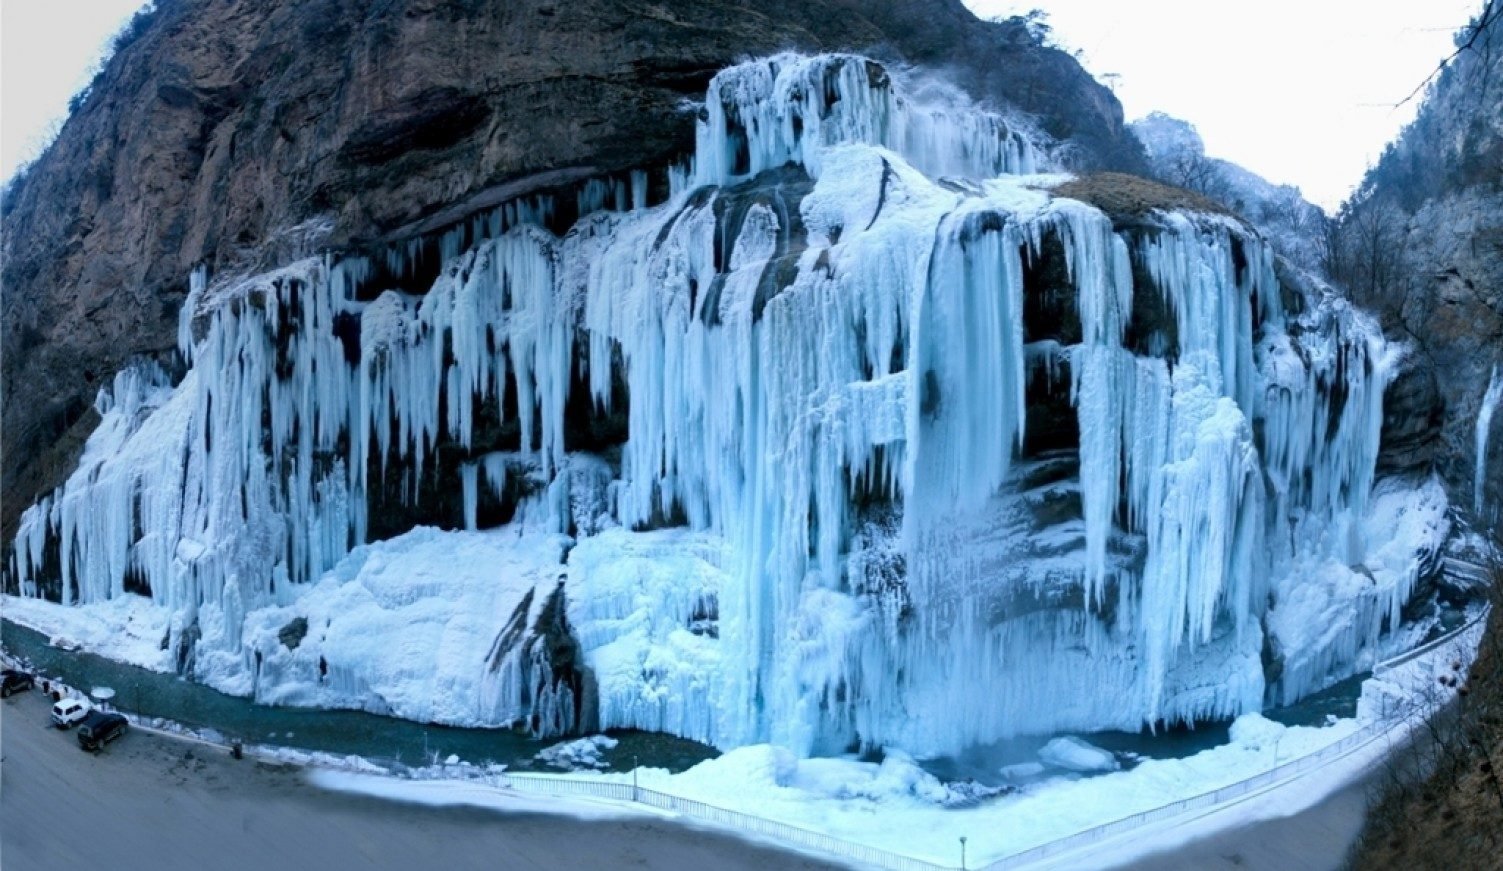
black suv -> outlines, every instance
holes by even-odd
[[[86,716],[78,726],[77,739],[81,748],[90,752],[97,752],[108,742],[124,734],[128,726],[128,720],[119,713],[100,711],[93,711]]]
[[[4,669],[0,674],[0,697],[7,697],[16,692],[32,689],[35,684],[34,676],[22,671],[11,669]]]

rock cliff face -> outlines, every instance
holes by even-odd
[[[1492,21],[1434,83],[1415,122],[1392,144],[1341,215],[1331,250],[1333,270],[1350,285],[1355,299],[1381,313],[1386,331],[1409,340],[1417,350],[1400,381],[1408,386],[1385,410],[1385,436],[1392,428],[1411,456],[1431,456],[1459,504],[1472,508],[1475,529],[1496,539],[1503,496],[1503,419],[1494,414],[1503,392],[1498,372],[1503,359],[1503,80],[1503,30],[1498,25],[1499,2],[1490,0],[1477,21]],[[1369,823],[1350,867],[1437,869],[1496,866],[1496,837],[1503,814],[1503,791],[1493,765],[1503,751],[1503,691],[1498,672],[1503,634],[1502,580],[1494,564],[1489,570],[1493,608],[1480,654],[1457,707],[1425,731],[1412,769],[1402,762],[1384,782],[1385,793],[1369,812]],[[1428,438],[1420,421],[1428,417],[1436,422]]]
[[[1406,451],[1413,456],[1431,456],[1460,504],[1476,508],[1483,525],[1491,525],[1503,500],[1502,418],[1490,415],[1498,396],[1487,402],[1495,368],[1503,361],[1503,81],[1503,37],[1494,26],[1472,50],[1463,52],[1433,85],[1414,123],[1391,145],[1342,212],[1331,243],[1331,268],[1359,304],[1379,313],[1389,335],[1409,340],[1415,349],[1407,385],[1387,411],[1392,427],[1407,430]],[[1437,423],[1428,439],[1418,423],[1428,417]]]
[[[0,531],[8,539],[20,509],[61,481],[97,418],[89,405],[97,388],[133,356],[171,357],[189,272],[200,263],[218,275],[271,267],[325,247],[364,247],[432,233],[505,200],[639,167],[661,167],[692,148],[696,98],[715,71],[744,56],[784,49],[857,49],[942,70],[976,99],[1028,112],[1079,168],[1143,169],[1142,151],[1124,127],[1117,101],[1065,54],[1033,44],[1020,24],[979,22],[955,0],[941,2],[825,0],[747,4],[730,0],[635,2],[628,0],[301,0],[164,0],[137,38],[117,53],[50,149],[6,192],[3,207],[3,490]]]

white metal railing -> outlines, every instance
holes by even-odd
[[[773,839],[791,845],[896,871],[953,871],[952,866],[941,865],[840,839],[836,837],[624,782],[606,782],[542,775],[508,773],[503,777],[508,784],[520,790],[556,796],[584,796],[640,803],[663,810],[671,811]]]
[[[1379,676],[1438,648],[1454,640],[1475,626],[1485,621],[1490,614],[1491,605],[1484,607],[1479,615],[1461,627],[1446,635],[1377,664],[1372,669],[1374,676]]]

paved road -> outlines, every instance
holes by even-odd
[[[72,735],[46,726],[47,703],[35,690],[0,703],[0,866],[9,871],[97,868],[109,871],[206,871],[388,869],[407,871],[611,869],[829,869],[835,866],[666,821],[633,818],[590,821],[538,814],[512,814],[468,808],[432,808],[324,791],[306,783],[300,769],[229,758],[227,752],[132,731],[95,757],[81,751]]]
[[[1347,787],[1313,806],[1288,817],[1261,821],[1221,831],[1126,866],[1129,871],[1269,871],[1334,871],[1345,867],[1348,854],[1361,832],[1367,808],[1369,784],[1365,781]]]

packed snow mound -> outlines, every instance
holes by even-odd
[[[536,759],[543,764],[566,771],[587,770],[600,770],[608,766],[602,753],[614,749],[620,742],[605,735],[596,735],[588,737],[556,744],[546,748],[535,755]]]
[[[250,696],[263,703],[361,708],[416,720],[457,725],[501,726],[525,723],[538,693],[568,693],[530,652],[540,617],[560,586],[567,538],[557,535],[525,537],[500,531],[450,532],[422,527],[395,539],[357,547],[315,584],[301,586],[293,602],[249,610],[238,624],[243,639],[238,654],[201,649],[198,676],[223,691]]]
[[[1115,756],[1110,752],[1094,746],[1081,739],[1070,736],[1062,736],[1051,740],[1038,751],[1039,761],[1049,767],[1080,773],[1092,773],[1117,770],[1120,766]]]
[[[1439,503],[1421,487],[1374,490],[1383,396],[1398,356],[1372,321],[1338,300],[1280,286],[1271,248],[1236,220],[1162,213],[1125,230],[1091,205],[1049,193],[1061,177],[1036,175],[1036,148],[1005,119],[944,98],[922,101],[876,63],[851,55],[775,56],[723,70],[708,86],[693,160],[661,184],[582,188],[562,236],[548,197],[507,204],[446,234],[442,266],[428,287],[375,285],[417,274],[408,247],[392,247],[384,263],[331,255],[217,285],[195,272],[179,335],[190,370],[177,384],[155,366],[125,371],[99,399],[103,421],[67,484],[25,513],[6,569],[23,595],[91,607],[141,590],[166,614],[173,666],[224,689],[279,703],[346,705],[468,725],[520,724],[542,735],[623,727],[668,731],[725,747],[773,743],[799,755],[894,747],[926,758],[1019,734],[1056,734],[1230,717],[1260,709],[1268,695],[1263,656],[1271,646],[1285,665],[1278,692],[1296,698],[1368,662],[1416,585]],[[415,505],[451,529],[410,529]],[[885,776],[929,792],[895,760]],[[1392,519],[1387,536],[1366,534],[1373,516]]]
[[[878,806],[895,805],[912,807],[968,805],[1004,792],[1006,788],[988,788],[969,783],[946,784],[922,768],[912,756],[892,748],[884,751],[882,762],[859,761],[848,757],[800,759],[786,748],[769,745],[754,745],[733,750],[672,777],[675,785],[694,791],[720,791],[729,783],[743,785],[750,795],[765,791],[780,795],[785,800],[823,800],[858,801]]]
[[[1248,750],[1257,751],[1274,748],[1289,731],[1288,727],[1268,719],[1259,713],[1249,713],[1237,718],[1230,727],[1230,741],[1232,745]]]
[[[714,759],[703,762],[678,775],[685,783],[697,783],[710,788],[716,784],[739,783],[752,787],[791,788],[803,765],[813,760],[801,760],[787,748],[771,745],[753,745],[733,749]]]

